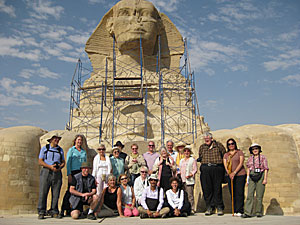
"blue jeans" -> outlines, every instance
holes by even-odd
[[[62,175],[61,171],[55,172],[47,168],[42,168],[40,174],[40,181],[39,194],[38,209],[38,213],[41,214],[46,214],[47,200],[48,193],[51,186],[51,194],[52,198],[51,205],[52,214],[59,213],[58,206],[58,202],[61,188],[62,184]]]

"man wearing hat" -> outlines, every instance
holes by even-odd
[[[58,144],[61,138],[58,134],[54,134],[51,138],[47,140],[50,143],[40,149],[39,158],[38,164],[42,167],[40,174],[39,196],[38,207],[38,215],[39,213],[38,219],[44,219],[46,214],[47,198],[50,187],[51,187],[52,198],[51,205],[51,216],[55,218],[61,218],[58,209],[58,201],[62,184],[62,175],[61,170],[65,165],[65,161],[64,154],[63,150]]]
[[[91,168],[91,166],[89,162],[83,162],[81,166],[81,173],[74,175],[74,179],[72,179],[72,182],[70,186],[70,190],[71,196],[69,200],[72,206],[72,208],[71,215],[73,219],[83,218],[83,205],[90,205],[90,208],[87,217],[88,219],[95,220],[96,218],[94,210],[99,200],[99,196],[97,195],[96,194],[96,184],[95,179],[89,172]]]
[[[164,198],[164,193],[162,188],[157,187],[157,185],[158,179],[156,174],[151,174],[149,178],[149,180],[150,186],[146,187],[143,192],[142,194],[141,201],[141,206],[137,207],[140,214],[140,218],[156,218],[158,217],[165,218],[169,212],[170,211],[168,207],[163,208]]]
[[[222,183],[224,176],[225,169],[223,163],[223,156],[226,152],[225,148],[221,143],[214,140],[211,133],[208,132],[203,135],[205,143],[200,146],[199,151],[199,158],[201,162],[200,170],[201,174],[200,175],[200,179],[204,197],[206,204],[207,210],[205,213],[206,216],[212,215],[217,207],[217,214],[220,216],[224,215],[224,205],[222,197]]]

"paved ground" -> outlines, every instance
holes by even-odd
[[[102,221],[101,224],[106,225],[129,225],[162,224],[180,225],[185,224],[193,225],[194,224],[200,225],[215,224],[241,224],[245,225],[249,224],[262,225],[300,225],[300,216],[265,216],[261,218],[254,218],[244,219],[236,217],[232,217],[231,215],[227,214],[221,217],[214,215],[207,217],[202,214],[204,213],[199,213],[195,215],[185,218],[178,218],[156,219],[125,218],[116,217],[114,218],[107,218]],[[60,224],[65,225],[88,224],[99,224],[100,220],[92,221],[87,219],[79,220],[74,220],[69,217],[61,219],[48,218],[44,220],[38,220],[36,215],[20,215],[16,216],[0,216],[0,225],[27,225],[40,224],[47,225]]]

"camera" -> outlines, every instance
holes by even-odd
[[[59,169],[60,167],[60,163],[56,162],[53,163],[55,164],[53,164],[56,169]]]
[[[258,168],[255,168],[254,171],[256,173],[260,173],[262,171]]]

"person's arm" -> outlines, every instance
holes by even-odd
[[[224,154],[223,160],[223,164],[227,174],[229,174],[227,166],[227,157],[226,159]]]
[[[180,211],[183,206],[184,202],[184,191],[182,190],[180,190],[180,200],[178,208]]]
[[[146,203],[147,191],[148,188],[145,188],[143,191],[141,199],[141,205],[144,209],[148,210],[149,209]]]
[[[132,210],[135,206],[136,199],[135,196],[133,187],[131,187],[132,195],[132,208],[131,206]]]
[[[164,195],[163,189],[159,187],[157,188],[160,188],[159,203],[157,207],[157,211],[158,213],[161,209],[163,205],[164,201],[163,195]]]
[[[265,171],[264,174],[264,179],[262,183],[263,184],[267,184],[268,170],[269,172],[268,163],[266,158],[264,155],[264,163],[263,161],[264,171]]]
[[[193,157],[192,171],[191,170],[192,176],[193,178],[197,172],[197,164],[195,159]]]
[[[173,200],[171,191],[173,190],[170,189],[166,192],[167,200],[170,206],[174,209],[176,208],[176,206]]]
[[[267,184],[267,182],[268,170],[265,170],[264,173],[264,178],[262,184]]]
[[[118,188],[117,195],[117,207],[120,217],[124,217],[124,216],[122,208],[122,192],[121,188]]]
[[[60,168],[57,170],[62,170],[60,169],[64,168],[65,164],[65,160],[63,158],[60,165],[59,164]]]
[[[247,175],[246,186],[248,186],[250,177],[250,170],[251,169],[247,168]]]
[[[84,194],[80,192],[75,189],[75,188],[76,187],[71,185],[69,190],[71,194],[81,197],[84,197]]]
[[[66,158],[67,166],[67,172],[68,180],[70,179],[69,176],[70,174],[71,176],[71,169],[72,159],[71,161],[72,153],[72,148],[70,148],[67,153],[67,160]],[[69,184],[71,182],[70,180]]]

